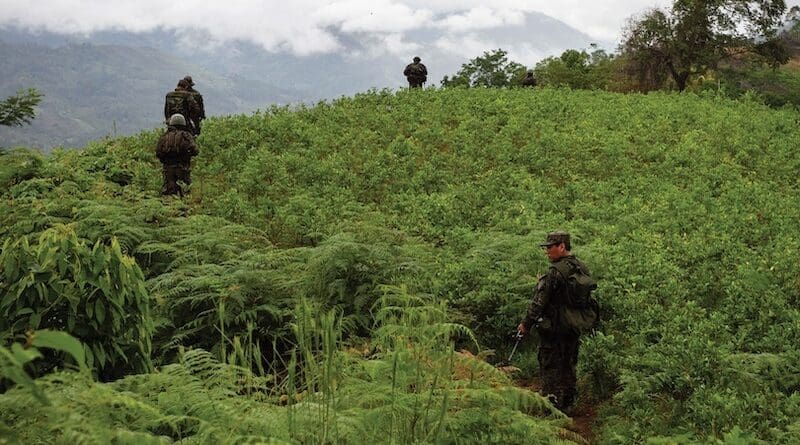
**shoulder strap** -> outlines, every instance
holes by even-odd
[[[193,143],[194,143],[194,139],[191,133],[187,131],[183,130],[185,131],[181,131],[181,134],[182,142],[189,146]]]
[[[180,131],[175,130],[168,133],[167,139],[168,145],[171,151],[176,152],[178,147],[180,143]]]
[[[551,267],[556,269],[565,280],[568,277],[572,274],[574,270],[574,266],[567,260],[561,260],[552,264]]]

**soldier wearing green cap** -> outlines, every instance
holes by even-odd
[[[194,87],[195,83],[190,75],[186,75],[183,79],[187,85],[186,89],[192,96],[196,103],[198,107],[196,119],[196,126],[193,130],[195,135],[199,135],[201,131],[201,123],[206,117],[204,106],[203,98],[202,94],[197,91]]]
[[[569,411],[575,403],[577,394],[576,385],[576,369],[580,334],[566,326],[565,315],[570,297],[566,279],[570,272],[578,269],[588,277],[589,269],[571,253],[570,235],[563,231],[555,231],[548,234],[545,241],[539,245],[544,249],[551,264],[546,274],[540,278],[525,317],[518,327],[518,332],[525,336],[535,325],[540,339],[538,357],[542,387],[542,394],[548,397],[559,410]]]

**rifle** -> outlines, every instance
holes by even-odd
[[[517,349],[519,344],[524,337],[524,334],[518,329],[514,335],[516,342],[509,357],[507,361],[510,364],[513,357]],[[538,319],[534,320],[533,324],[531,327],[531,329],[538,327],[542,322],[544,320],[543,317],[539,317]]]
[[[514,337],[516,340],[516,342],[513,348],[507,361],[510,364],[513,357],[517,349],[519,344],[523,338],[525,336],[520,332],[522,331],[517,331]]]

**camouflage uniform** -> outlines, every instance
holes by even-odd
[[[174,91],[167,93],[165,99],[164,113],[165,117],[165,122],[169,120],[170,116],[177,114],[183,115],[186,119],[189,130],[194,134],[199,134],[199,125],[201,110],[192,93],[188,91],[189,85],[185,79],[181,79]]]
[[[199,135],[201,131],[201,121],[206,118],[204,107],[203,96],[195,89],[193,87],[195,84],[191,76],[188,75],[183,78],[188,84],[186,89],[192,96],[196,103],[198,107],[198,112],[196,122],[196,126],[194,129],[194,134]]]
[[[533,72],[529,70],[526,76],[522,81],[521,83],[523,87],[534,87],[538,84],[536,80],[533,76]]]
[[[414,57],[414,62],[406,66],[403,73],[406,76],[409,83],[409,88],[422,88],[423,84],[426,82],[428,73],[425,65],[421,63],[421,59],[418,57]]]
[[[565,278],[557,269],[558,263],[567,262],[582,268],[588,275],[588,268],[574,256],[570,254],[553,262],[545,275],[540,278],[523,323],[528,330],[535,324],[540,339],[538,357],[543,394],[553,399],[557,408],[564,410],[574,404],[577,395],[576,384],[576,370],[579,348],[579,335],[575,333],[564,324],[564,312],[568,297]],[[548,235],[547,241],[542,246],[561,243],[565,236],[568,243],[569,235],[563,232],[555,232]]]
[[[183,196],[184,192],[177,181],[182,181],[187,185],[191,185],[191,158],[199,153],[194,138],[188,127],[183,125],[170,125],[167,131],[160,137],[156,150],[156,154],[162,164],[163,185],[161,195],[178,195]]]

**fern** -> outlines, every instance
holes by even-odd
[[[2,160],[0,164],[0,189],[5,190],[9,189],[13,185],[35,177],[39,174],[44,163],[43,157],[39,153],[29,150],[18,149],[14,150],[3,151]]]

